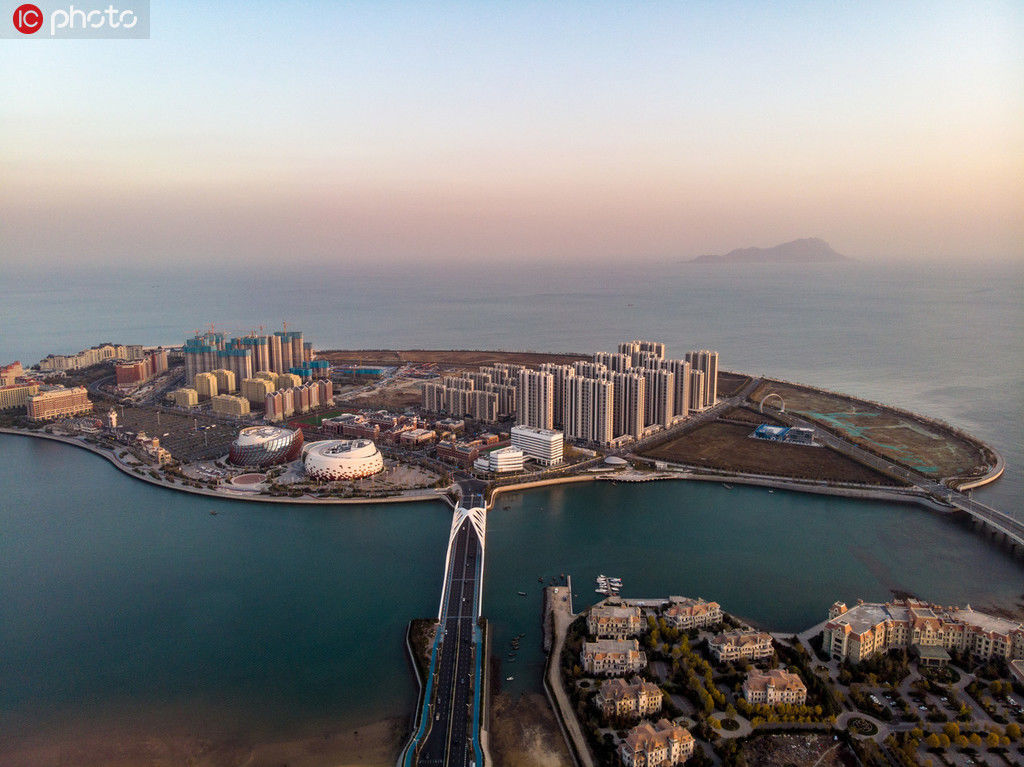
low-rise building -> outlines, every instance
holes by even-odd
[[[738,630],[719,634],[710,640],[710,649],[716,660],[721,663],[739,660],[746,660],[755,661],[771,657],[773,653],[773,646],[771,636],[767,633],[750,630]]]
[[[639,649],[639,642],[635,639],[618,640],[608,639],[600,639],[594,642],[584,642],[581,654],[581,660],[585,672],[590,674],[621,675],[637,673],[645,668],[647,664],[646,654]]]
[[[211,398],[212,408],[214,413],[236,417],[244,416],[250,414],[250,407],[249,402],[246,398],[234,395],[222,394],[224,395],[217,395]]]
[[[968,653],[982,659],[1001,658],[1005,660],[1024,659],[1024,624],[973,610],[969,604],[964,608],[931,604],[919,600],[907,599],[884,603],[860,603],[849,610],[843,602],[836,602],[829,611],[829,619],[823,630],[823,649],[836,659],[857,662],[878,653],[893,649],[915,650],[919,656],[930,655],[928,648]]]
[[[806,687],[798,675],[781,669],[772,669],[768,671],[753,669],[748,672],[742,688],[744,698],[751,704],[775,705],[780,704],[803,705],[806,701]]]
[[[695,743],[693,737],[686,728],[672,723],[665,719],[661,719],[654,725],[644,722],[630,730],[619,746],[619,754],[624,767],[667,767],[684,763],[694,753]]]
[[[445,441],[438,444],[436,451],[437,457],[442,460],[451,461],[458,463],[464,468],[470,468],[479,456],[480,450],[480,443],[476,441],[472,442],[465,442]]]
[[[33,384],[11,384],[0,386],[0,410],[23,409],[27,409],[28,397],[39,393],[39,384],[31,383]]]
[[[563,432],[524,425],[516,425],[511,430],[511,445],[522,450],[527,457],[547,466],[560,464],[563,459],[564,441]]]
[[[522,450],[512,447],[505,447],[493,450],[485,455],[480,456],[474,463],[474,468],[478,470],[499,473],[519,472],[523,470],[524,464],[524,454]]]
[[[661,711],[663,697],[660,689],[657,685],[643,680],[639,677],[633,677],[628,684],[623,678],[610,679],[603,682],[595,699],[595,704],[605,718],[637,718],[652,715]]]
[[[181,388],[174,391],[171,395],[175,405],[178,407],[190,408],[198,405],[198,393],[195,389],[189,388]]]
[[[616,600],[607,600],[592,607],[589,611],[587,617],[587,625],[589,634],[598,637],[621,639],[636,635],[643,631],[646,626],[646,622],[639,607],[626,605]]]
[[[428,429],[416,428],[404,431],[400,433],[398,441],[404,445],[419,445],[430,444],[437,439],[436,431]]]
[[[721,607],[716,601],[708,602],[701,598],[695,599],[677,596],[670,596],[669,605],[662,613],[669,626],[682,630],[688,630],[692,628],[703,628],[717,625],[722,622],[723,617]]]
[[[28,418],[33,421],[45,421],[77,415],[89,412],[93,409],[92,403],[88,398],[86,388],[80,386],[69,388],[56,388],[30,395],[26,398],[26,406]]]

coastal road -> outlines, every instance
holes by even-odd
[[[480,541],[470,521],[465,519],[453,540],[445,590],[445,598],[439,630],[442,634],[437,648],[433,687],[433,698],[427,711],[430,718],[428,729],[419,746],[415,748],[415,764],[425,767],[467,767],[478,764],[475,746],[479,737],[474,728],[474,716],[479,700],[477,693],[477,654],[482,650],[477,642],[480,636],[477,620],[482,570],[482,553]]]

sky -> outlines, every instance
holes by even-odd
[[[313,263],[338,260],[376,264],[677,259],[816,236],[856,259],[1024,261],[1024,2],[490,2],[153,2],[150,40],[0,40],[0,266]]]

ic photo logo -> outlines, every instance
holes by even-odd
[[[100,39],[149,38],[149,0],[127,0],[117,3],[106,0],[87,1],[80,4],[65,4],[56,2],[20,3],[13,10],[12,27],[0,26],[0,37],[8,37],[62,39]]]
[[[44,19],[42,11],[38,6],[31,4],[23,4],[16,9],[13,16],[14,27],[22,34],[32,34],[39,30],[43,23]]]

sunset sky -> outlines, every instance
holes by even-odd
[[[1024,260],[1024,2],[944,2],[400,3],[364,2],[277,3],[152,1],[152,39],[127,41],[0,40],[0,264],[86,264],[347,260],[357,262],[656,259],[682,258],[810,236],[824,237],[840,252],[862,259]]]

